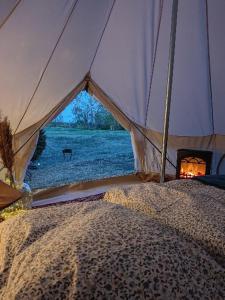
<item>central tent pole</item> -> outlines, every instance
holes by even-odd
[[[169,130],[169,118],[170,114],[171,98],[172,91],[173,77],[174,60],[175,50],[176,32],[177,22],[178,0],[173,0],[172,10],[171,25],[170,41],[169,58],[168,70],[167,85],[165,103],[165,108],[164,121],[162,151],[161,162],[160,183],[163,183],[165,180],[166,157],[167,153],[168,132]]]

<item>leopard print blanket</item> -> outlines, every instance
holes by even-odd
[[[106,193],[104,200],[112,203],[119,204],[131,209],[145,214],[151,216],[151,218],[156,219],[161,223],[176,229],[181,234],[196,241],[220,264],[225,268],[225,190],[219,189],[211,186],[207,186],[197,181],[191,180],[177,180],[163,184],[151,183],[147,183],[130,186],[123,188],[115,188]]]
[[[166,207],[159,195],[159,203],[151,204],[153,208],[151,215],[138,211],[137,207],[131,210],[123,205],[102,201],[86,203],[73,203],[59,206],[43,208],[29,211],[22,216],[16,216],[0,224],[0,299],[8,300],[15,299],[133,299],[225,299],[225,268],[198,241],[176,228],[176,220],[174,224],[169,221],[163,221],[153,216],[159,211],[167,211]],[[177,200],[171,201],[170,206],[175,204]]]

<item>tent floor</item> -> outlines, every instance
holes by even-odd
[[[125,176],[113,177],[100,180],[84,182],[58,187],[51,188],[42,190],[39,190],[33,194],[33,202],[32,207],[37,208],[35,207],[40,207],[48,205],[61,203],[80,199],[92,196],[96,196],[100,194],[103,194],[110,189],[115,186],[124,186],[130,184],[137,184],[143,182],[134,174]]]

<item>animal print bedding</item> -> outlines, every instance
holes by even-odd
[[[197,241],[186,236],[174,226],[153,217],[125,207],[120,205],[101,200],[96,202],[84,203],[74,203],[32,210],[20,216],[14,217],[0,224],[0,299],[108,299],[225,299],[225,268]],[[165,209],[165,205],[154,207],[156,213]]]
[[[139,184],[122,188],[114,188],[105,194],[104,200],[113,203],[122,205],[126,207],[145,214],[151,216],[151,218],[156,219],[162,224],[178,230],[180,234],[196,241],[217,261],[225,267],[225,190],[219,189],[211,186],[207,186],[197,181],[191,180],[174,180],[164,184],[148,183]]]

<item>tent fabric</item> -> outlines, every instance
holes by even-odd
[[[99,101],[111,112],[114,117],[124,128],[130,132],[133,149],[135,165],[135,169],[138,171],[142,171],[145,169],[144,152],[144,146],[143,148],[144,139],[143,135],[139,132],[132,122],[128,119],[113,102],[100,88],[100,87],[96,85],[96,83],[91,80],[89,83],[89,92],[96,97],[98,101]]]
[[[39,134],[39,129],[43,127],[47,124],[59,114],[68,104],[75,97],[84,89],[87,83],[86,78],[77,85],[75,89],[74,89],[53,109],[41,120],[37,123],[28,128],[22,132],[15,135],[14,142],[14,153],[16,153],[15,158],[15,165],[14,169],[15,177],[20,184],[23,180],[25,175],[25,172],[29,162],[33,155],[38,138]]]
[[[172,0],[54,0],[26,0],[20,1],[12,0],[0,2],[0,66],[2,71],[0,75],[0,107],[2,114],[8,117],[15,135],[15,143],[19,148],[28,140],[28,144],[17,153],[15,165],[16,180],[21,181],[26,167],[34,149],[40,127],[44,126],[70,102],[76,94],[70,91],[80,90],[80,83],[84,84],[88,74],[90,82],[95,83],[97,87],[93,92],[99,100],[105,103],[115,116],[131,132],[137,171],[145,172],[160,171],[160,154],[142,133],[148,136],[160,150],[161,146],[168,63]],[[225,87],[224,83],[225,73],[224,57],[225,53],[225,39],[223,31],[225,4],[223,0],[187,0],[179,1],[174,66],[174,75],[170,119],[168,157],[176,164],[176,150],[180,147],[199,149],[212,149],[214,153],[214,166],[225,151],[224,139],[225,131],[225,120],[223,116]],[[167,162],[167,173],[175,174],[175,169]]]
[[[20,3],[21,0],[2,0],[0,3],[0,28],[6,23],[8,19]]]
[[[14,202],[18,200],[22,197],[22,193],[19,191],[0,181],[0,210],[8,206]]]
[[[212,174],[216,174],[217,167],[220,159],[225,151],[225,139],[224,135],[193,136],[192,137],[182,136],[176,136],[170,135],[168,138],[168,147],[167,156],[176,166],[177,156],[177,150],[182,148],[187,149],[191,149],[211,151],[213,152],[211,171]],[[160,170],[161,157],[160,153],[156,151],[152,152],[150,143],[146,143],[146,165],[148,166],[152,165],[154,170]],[[156,145],[161,143],[162,139],[162,133],[157,132],[152,130],[145,130],[145,133]],[[167,163],[166,170],[168,174],[176,174],[175,169],[170,165],[172,164]],[[223,161],[220,168],[220,173],[225,175],[225,161]]]

